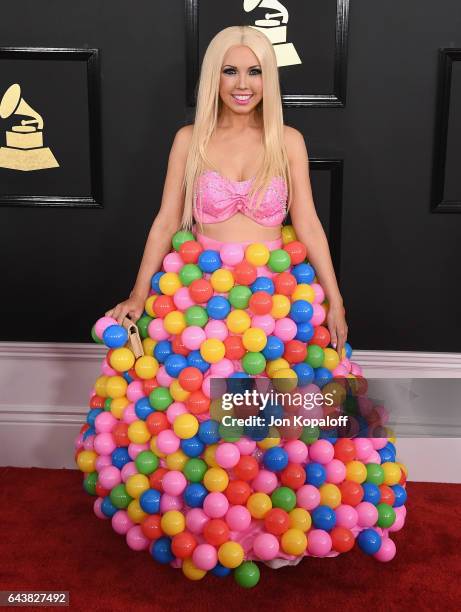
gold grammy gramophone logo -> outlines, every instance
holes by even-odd
[[[43,130],[44,122],[42,116],[27,104],[21,96],[21,89],[19,84],[15,83],[8,88],[4,94],[0,103],[0,117],[5,120],[12,115],[23,115],[31,119],[21,119],[20,125],[13,125],[10,131],[6,130],[6,146],[0,146],[0,167],[16,170],[27,171],[59,167],[59,164],[49,148],[43,146]]]

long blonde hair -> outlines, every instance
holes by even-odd
[[[194,187],[199,176],[206,169],[215,167],[207,157],[205,151],[208,143],[216,127],[222,103],[219,92],[221,70],[225,54],[230,47],[236,45],[245,45],[253,51],[261,64],[263,83],[263,98],[256,108],[257,116],[262,120],[264,152],[263,162],[252,183],[249,194],[250,200],[260,190],[257,206],[274,176],[280,176],[285,180],[288,188],[288,211],[291,201],[292,186],[287,154],[284,142],[283,117],[278,69],[275,52],[268,38],[258,30],[246,25],[226,27],[216,34],[208,45],[201,66],[194,125],[183,178],[184,207],[181,222],[182,229],[191,229],[194,222],[193,214],[194,206]]]

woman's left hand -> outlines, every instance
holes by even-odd
[[[342,356],[342,350],[347,339],[348,327],[345,318],[345,310],[343,304],[333,304],[335,303],[329,305],[329,310],[327,316],[327,322],[331,338],[331,343],[332,345],[338,353],[341,362]]]

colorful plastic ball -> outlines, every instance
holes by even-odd
[[[307,535],[307,549],[310,554],[314,556],[323,557],[327,555],[331,551],[332,547],[332,540],[330,534],[326,531],[322,529],[311,529]]]
[[[135,357],[133,353],[130,349],[122,347],[116,349],[112,352],[109,360],[110,364],[116,371],[120,372],[124,372],[132,368],[135,362]]]
[[[226,522],[229,528],[234,531],[244,531],[250,526],[251,522],[251,515],[249,511],[245,506],[241,505],[232,505],[228,510],[225,517]]]
[[[306,465],[306,483],[319,487],[326,481],[327,476],[326,467],[320,463],[312,461]]]
[[[254,538],[253,545],[253,551],[256,556],[261,560],[265,561],[273,559],[278,555],[280,548],[279,540],[275,535],[268,533],[261,533]]]
[[[246,504],[249,497],[251,493],[251,489],[250,485],[246,482],[241,480],[231,480],[228,485],[224,492],[230,503],[234,505],[241,505]],[[248,508],[251,513],[251,509],[249,506]]]
[[[205,499],[208,494],[208,490],[199,482],[195,483],[192,483],[187,486],[184,492],[183,496],[185,504],[192,508],[201,508],[203,505]]]
[[[263,464],[267,469],[275,472],[279,472],[286,468],[288,464],[288,453],[282,448],[277,446],[267,450],[264,454],[263,459]]]
[[[293,266],[292,271],[293,275],[295,276],[298,284],[310,284],[314,281],[315,275],[315,271],[311,264],[302,262],[303,263]]]
[[[303,508],[295,508],[289,512],[290,526],[292,528],[300,529],[301,531],[306,532],[310,529],[312,525],[312,521],[311,516],[308,511]]]
[[[263,330],[259,328],[255,327],[250,327],[243,332],[242,340],[244,347],[249,351],[258,352],[263,350],[266,345],[267,341],[267,337]]]
[[[229,568],[224,567],[223,565],[218,562],[214,568],[211,571],[212,574],[219,577],[224,577],[228,576],[231,572],[232,570]]]
[[[192,556],[193,551],[197,546],[197,541],[193,534],[187,531],[183,531],[172,538],[171,545],[171,550],[173,554],[177,557],[181,559],[185,559]]]
[[[383,537],[381,543],[379,550],[373,554],[373,557],[382,562],[386,562],[390,561],[395,557],[396,551],[396,546],[394,542],[388,537]]]
[[[157,489],[149,488],[140,495],[139,500],[140,505],[142,509],[146,512],[150,514],[157,514],[160,509],[160,505],[161,493]]]
[[[255,375],[259,374],[264,371],[266,364],[266,360],[264,356],[261,352],[256,352],[248,351],[244,356],[242,360],[242,366],[245,372],[251,375]]]
[[[273,507],[280,508],[288,512],[294,508],[296,504],[296,495],[294,491],[290,488],[286,486],[282,486],[277,488],[273,491],[271,495],[271,499]]]
[[[366,481],[367,475],[367,470],[365,464],[357,460],[353,460],[346,464],[346,476],[347,480],[355,482],[360,484]]]
[[[268,335],[267,338],[267,342],[265,346],[261,351],[264,356],[268,361],[272,361],[277,359],[281,357],[284,353],[285,347],[283,340],[274,335]]]
[[[306,473],[304,468],[300,465],[295,463],[288,463],[287,467],[280,473],[280,479],[282,484],[296,491],[298,489],[305,484],[306,477]]]
[[[200,352],[203,358],[210,363],[216,363],[223,359],[225,355],[225,346],[223,342],[215,338],[208,338],[201,344],[200,348]]]
[[[231,305],[228,299],[223,296],[216,295],[211,298],[206,305],[206,309],[209,316],[213,319],[221,320],[225,319],[231,310]]]
[[[392,526],[396,519],[396,514],[394,508],[388,504],[384,503],[379,503],[376,507],[378,511],[378,516],[377,525],[382,528],[388,528]]]
[[[336,515],[334,510],[328,506],[320,505],[312,511],[311,514],[313,523],[316,529],[321,529],[327,531],[331,530],[336,524]]]
[[[233,309],[229,314],[226,319],[226,323],[229,329],[232,333],[236,333],[243,334],[243,332],[251,326],[251,318],[245,310],[239,309]]]
[[[390,486],[398,484],[400,480],[401,476],[401,469],[396,463],[392,462],[386,462],[381,465],[384,473],[384,484]]]
[[[248,303],[248,306],[252,312],[256,315],[261,315],[270,314],[272,307],[272,295],[265,291],[255,291],[251,296]]]
[[[221,259],[224,264],[232,266],[236,264],[243,260],[244,254],[244,250],[241,244],[237,243],[227,242],[221,246],[220,253]]]
[[[263,519],[267,513],[272,507],[272,502],[271,497],[264,493],[257,492],[250,495],[247,500],[246,505],[251,514],[253,518],[259,519]]]
[[[301,242],[297,240],[293,240],[285,244],[284,249],[286,250],[290,257],[291,264],[294,265],[298,264],[302,262],[306,259],[307,253],[307,249],[305,245]]]
[[[290,256],[284,249],[275,249],[271,251],[269,259],[266,265],[274,272],[282,272],[286,270],[290,267],[291,263]]]
[[[357,542],[362,551],[368,554],[373,555],[378,552],[381,546],[382,539],[378,532],[374,529],[369,528],[361,531],[360,532],[357,537]]]
[[[204,272],[208,273],[212,273],[216,271],[221,268],[222,262],[219,252],[215,250],[211,249],[204,249],[200,254],[198,260],[198,265],[200,269]]]
[[[122,326],[117,324],[115,325],[110,325],[106,327],[102,335],[102,339],[105,344],[110,348],[118,348],[124,346],[128,340],[128,331]]]
[[[182,563],[181,568],[184,575],[189,579],[194,581],[202,579],[206,574],[206,570],[199,569],[193,562],[192,558],[185,558]]]
[[[234,576],[236,583],[245,588],[251,588],[255,586],[259,582],[260,576],[260,571],[257,564],[251,561],[243,561],[234,571]]]
[[[399,484],[395,484],[397,485],[392,485],[391,489],[393,490],[395,496],[395,500],[393,504],[394,507],[400,507],[404,505],[406,503],[407,499],[407,493],[404,487]]]
[[[230,531],[228,525],[223,519],[219,518],[212,518],[204,525],[203,532],[203,536],[208,544],[215,546],[219,546],[229,540]]]
[[[234,286],[235,280],[233,273],[229,270],[221,268],[214,271],[209,279],[214,290],[219,293],[226,293]]]
[[[302,554],[306,551],[307,543],[307,538],[305,533],[299,529],[293,528],[289,528],[281,537],[281,545],[282,549],[285,553],[297,556]]]
[[[180,244],[179,249],[179,253],[184,263],[197,263],[199,255],[203,249],[202,245],[196,240],[186,240]]]
[[[154,541],[151,547],[151,553],[153,558],[160,563],[166,564],[170,563],[174,560],[174,556],[171,549],[171,538],[165,536],[161,537]]]
[[[332,549],[340,553],[347,552],[353,549],[355,543],[355,539],[353,534],[351,530],[345,527],[341,526],[336,526],[330,531],[330,535],[332,542]]]
[[[248,245],[245,250],[245,257],[247,261],[251,264],[255,266],[264,266],[269,260],[270,252],[267,246],[263,243],[255,242]]]
[[[194,305],[187,308],[185,312],[185,317],[186,323],[188,327],[195,326],[204,327],[208,320],[208,315],[206,309],[199,305]]]
[[[203,543],[205,544],[199,544],[194,550],[192,554],[192,560],[194,564],[198,569],[205,570],[210,570],[216,565],[217,561],[217,552],[215,546],[209,544]]]
[[[242,547],[238,542],[228,541],[220,546],[218,550],[218,558],[220,563],[224,566],[230,568],[235,568],[239,566],[242,562],[244,558],[244,551]]]

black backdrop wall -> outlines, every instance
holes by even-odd
[[[340,287],[346,305],[350,344],[358,349],[459,351],[461,339],[458,259],[461,223],[461,214],[433,214],[430,209],[438,77],[438,48],[461,47],[461,9],[458,0],[408,0],[386,4],[377,0],[352,0],[349,15],[346,105],[342,107],[285,107],[284,120],[304,133],[311,161],[338,160],[342,163],[340,246],[338,254]],[[186,65],[185,6],[183,1],[119,0],[26,0],[3,6],[0,33],[0,46],[96,48],[100,50],[101,130],[103,208],[0,206],[2,340],[91,342],[90,331],[94,321],[117,302],[127,297],[135,280],[147,234],[160,203],[169,150],[176,130],[194,117],[186,99]],[[314,196],[324,207],[320,174],[311,167]],[[304,2],[286,2],[292,21],[301,21]],[[9,171],[0,168],[0,192],[6,189]],[[311,20],[314,9],[321,20],[322,2],[309,3]],[[461,153],[459,147],[449,163],[459,168]],[[0,65],[1,94],[11,83],[3,78]],[[217,25],[216,30],[234,23],[234,19]],[[308,75],[302,93],[310,93]],[[253,22],[242,12],[241,24]],[[243,4],[237,0],[233,12]]]

